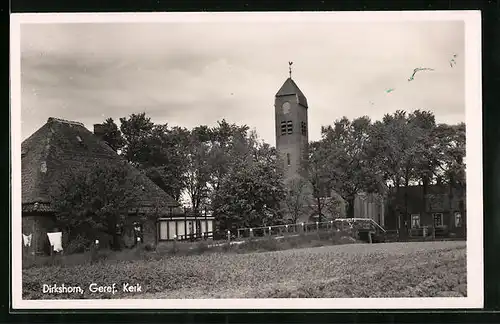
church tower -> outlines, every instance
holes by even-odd
[[[283,162],[285,182],[289,181],[300,176],[304,176],[305,163],[308,152],[307,148],[308,144],[308,117],[307,112],[308,108],[307,99],[291,77],[291,68],[290,71],[290,76],[284,83],[275,96],[275,122],[276,148]]]

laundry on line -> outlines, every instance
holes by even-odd
[[[27,247],[31,246],[32,236],[32,234],[27,235],[23,234],[23,242],[25,247]]]
[[[62,232],[55,232],[53,233],[47,233],[49,240],[49,241],[55,252],[59,252],[63,250],[62,245]]]

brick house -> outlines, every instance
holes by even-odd
[[[407,233],[411,236],[419,236],[423,235],[423,228],[427,227],[430,233],[434,227],[437,235],[446,236],[466,237],[466,197],[465,190],[460,190],[454,187],[451,191],[449,186],[441,184],[429,185],[425,194],[424,189],[421,185],[410,186],[405,190],[405,188],[400,188],[398,194],[392,193],[388,203],[391,205],[386,208],[385,227],[391,230],[398,230],[402,233]],[[407,204],[405,209],[405,192]],[[404,212],[407,211],[406,218]]]
[[[135,203],[136,207],[130,211],[128,216],[132,219],[141,215],[152,215],[151,220],[140,224],[133,223],[121,231],[126,245],[135,244],[135,240],[130,241],[130,235],[134,235],[134,230],[140,229],[143,243],[156,244],[165,234],[160,233],[160,228],[165,228],[159,220],[180,219],[186,221],[179,203],[161,189],[138,170],[126,162],[97,135],[86,129],[82,123],[75,122],[50,117],[46,123],[21,144],[22,204],[22,228],[23,234],[28,235],[32,234],[32,244],[29,250],[36,253],[46,253],[51,251],[46,233],[56,230],[58,225],[55,217],[56,211],[51,200],[54,189],[66,175],[78,170],[83,170],[96,163],[105,163],[127,168],[135,182],[129,184],[143,191]],[[65,241],[65,233],[63,233],[63,245]]]

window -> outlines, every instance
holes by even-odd
[[[293,126],[292,121],[287,121],[287,134],[292,134],[293,132]]]
[[[281,135],[285,135],[286,133],[286,123],[287,122],[283,121],[281,123]]]
[[[301,131],[302,135],[305,135],[303,136],[307,135],[307,126],[305,122],[301,122]]]
[[[167,240],[168,238],[168,222],[166,221],[161,221],[159,222],[160,226],[160,235],[159,239],[162,240]]]
[[[455,227],[460,228],[458,227],[462,227],[462,217],[460,212],[455,212],[454,217],[455,215]]]
[[[287,158],[287,166],[290,166],[291,164],[291,160],[290,153],[288,153],[286,154]]]
[[[281,129],[281,135],[292,134],[293,132],[293,125],[292,121],[282,121],[280,127],[281,125],[280,131]]]
[[[416,228],[420,228],[420,215],[418,214],[412,214],[411,217],[411,227],[412,229]]]
[[[441,213],[434,213],[433,216],[434,222],[434,226],[437,227],[442,227],[443,225],[443,214]]]

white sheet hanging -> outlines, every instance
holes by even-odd
[[[55,252],[59,252],[63,250],[62,245],[62,232],[56,232],[52,233],[47,233],[51,246],[53,246],[53,249]]]
[[[32,236],[32,234],[27,235],[23,234],[23,242],[25,247],[27,247],[31,246]]]

